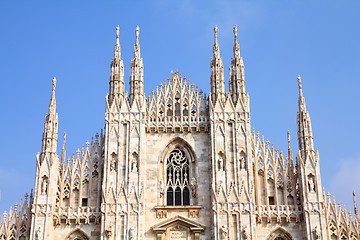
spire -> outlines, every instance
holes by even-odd
[[[134,56],[131,62],[130,86],[130,104],[132,104],[135,98],[138,97],[141,103],[145,100],[144,95],[144,78],[143,74],[144,69],[143,62],[141,57],[140,50],[139,36],[140,30],[139,26],[136,27],[135,35],[136,39],[135,38],[134,51]]]
[[[218,42],[218,28],[216,25],[214,28],[214,40],[213,53],[213,57],[210,64],[211,66],[211,99],[214,105],[218,98],[222,101],[226,100],[225,99],[225,94],[224,77],[223,62],[220,56],[220,48]]]
[[[299,96],[298,103],[299,107],[297,119],[298,125],[298,133],[299,151],[303,154],[310,151],[314,151],[313,142],[313,136],[310,117],[309,113],[306,110],[305,97],[304,99],[302,88],[302,84],[300,74],[297,79],[298,81],[299,92]]]
[[[299,74],[297,80],[298,80],[299,96],[298,105],[299,103],[299,109],[302,111],[306,111],[306,106],[305,99],[303,95],[302,88],[301,76]]]
[[[238,38],[237,27],[236,24],[233,28],[234,36],[234,40],[233,53],[233,57],[235,58],[239,58],[240,60],[240,46],[238,42]]]
[[[118,24],[116,27],[116,39],[114,49],[114,57],[111,63],[111,70],[109,86],[109,99],[110,105],[115,96],[119,97],[124,95],[124,66],[123,61],[121,57],[121,50],[119,36],[120,38],[120,28]]]
[[[66,138],[67,136],[65,131],[63,137],[62,153],[61,162],[64,163],[65,163],[66,157]]]
[[[291,158],[292,160],[292,153],[291,142],[291,138],[290,131],[288,131],[287,134],[288,148],[288,154],[289,160]]]
[[[140,49],[139,36],[140,30],[139,26],[136,26],[136,38],[134,48],[134,58],[138,58],[142,57],[140,55]]]
[[[358,221],[360,220],[359,215],[357,203],[355,191],[353,191],[353,198],[354,210],[354,214],[357,221]]]
[[[56,111],[56,98],[55,94],[56,88],[56,79],[55,76],[52,80],[52,92],[49,104],[49,107],[48,112],[45,118],[44,125],[44,129],[42,141],[42,153],[56,153],[58,133],[58,117]]]
[[[118,24],[116,27],[116,41],[114,49],[114,58],[119,59],[121,58],[121,55],[120,40],[119,41],[120,28]]]
[[[243,102],[245,102],[245,98],[247,97],[245,83],[244,69],[244,65],[242,57],[240,55],[240,46],[238,42],[238,37],[237,26],[235,25],[233,29],[234,35],[233,57],[232,58],[230,68],[230,84],[229,88],[233,103],[236,105],[238,101],[239,97],[242,97]]]
[[[214,40],[213,53],[213,57],[216,58],[220,58],[220,50],[218,42],[218,28],[216,25],[214,28]]]
[[[48,114],[55,114],[56,112],[56,98],[55,94],[56,88],[56,79],[57,78],[53,77],[52,82],[52,94],[50,99],[49,106]]]

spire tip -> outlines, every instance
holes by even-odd
[[[302,88],[301,75],[299,74],[297,78],[298,82],[298,85],[300,89]]]
[[[291,137],[290,130],[287,131],[287,135],[288,143],[292,142],[291,141]]]
[[[52,90],[55,91],[56,85],[56,80],[57,82],[55,75],[52,80]]]
[[[237,25],[235,24],[233,28],[233,31],[236,38],[237,36]]]
[[[118,24],[116,27],[116,38],[118,41],[119,37],[120,28]]]
[[[138,25],[136,27],[136,36],[138,39],[139,35],[140,29]]]

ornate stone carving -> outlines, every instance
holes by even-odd
[[[48,191],[48,179],[45,175],[43,178],[42,176],[41,189],[41,195],[46,195]]]
[[[193,178],[195,177],[191,178],[190,186],[191,192],[193,198],[196,198],[197,194],[197,183],[195,178]]]
[[[250,239],[250,234],[248,228],[247,230],[247,226],[244,226],[243,229],[242,233],[243,235],[243,239],[247,240]]]
[[[221,240],[222,239],[226,239],[228,235],[228,226],[223,225],[220,229]]]
[[[313,230],[313,233],[314,239],[320,239],[321,235],[319,230],[317,225]]]

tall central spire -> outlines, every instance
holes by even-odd
[[[306,109],[305,99],[303,95],[302,88],[302,84],[300,74],[297,79],[298,81],[299,92],[299,96],[298,103],[299,107],[297,119],[298,125],[298,134],[299,150],[303,155],[305,158],[305,154],[310,151],[314,152],[313,140],[313,136],[311,123],[310,116]]]
[[[134,56],[131,62],[130,84],[130,104],[131,106],[136,98],[141,102],[141,105],[145,99],[144,96],[144,69],[143,62],[141,57],[140,50],[139,36],[140,30],[139,26],[136,27],[135,35],[136,39],[135,38],[134,51]]]
[[[111,66],[111,70],[109,86],[109,103],[111,104],[113,100],[115,97],[119,97],[124,95],[124,66],[123,61],[121,58],[121,54],[120,39],[119,41],[120,35],[120,30],[119,26],[116,26],[116,39],[114,49],[114,58],[112,59]]]
[[[211,99],[214,105],[218,100],[223,101],[226,99],[225,98],[224,73],[223,64],[223,62],[220,55],[220,48],[218,42],[218,28],[216,25],[214,28],[214,40],[213,53],[213,57],[210,64],[211,68],[211,80],[210,78],[211,86]]]
[[[42,152],[43,154],[50,153],[56,153],[58,137],[58,117],[56,111],[56,98],[55,94],[56,88],[56,80],[55,76],[52,80],[52,92],[49,104],[48,112],[46,115],[44,123],[44,128],[42,142]]]

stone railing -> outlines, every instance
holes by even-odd
[[[299,222],[302,218],[302,209],[300,206],[296,205],[259,205],[261,206],[256,206],[255,210],[257,222],[267,221],[268,222],[274,222],[272,221],[281,222],[283,219],[287,222]]]
[[[97,224],[100,222],[101,212],[100,214],[100,209],[96,207],[61,207],[57,208],[53,215],[54,225],[65,224],[73,224],[77,225],[82,224]]]
[[[167,116],[161,117],[163,116],[153,117],[147,116],[145,123],[147,132],[165,132],[169,131],[176,132],[189,132],[196,131],[198,132],[203,131],[208,132],[208,126],[209,122],[207,116]]]

